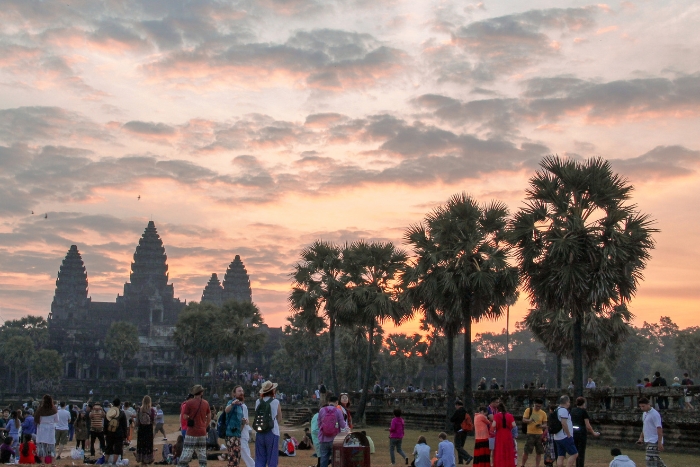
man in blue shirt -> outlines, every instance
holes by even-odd
[[[440,440],[436,457],[437,457],[437,467],[455,467],[454,444],[447,439],[447,434],[443,432],[439,434],[439,440]]]

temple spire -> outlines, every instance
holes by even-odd
[[[168,271],[167,256],[161,239],[157,232],[155,225],[153,221],[149,221],[133,256],[134,260],[131,265],[130,284],[125,284],[125,289],[124,293],[125,297],[132,294],[151,294],[156,291],[161,295],[167,294]]]
[[[224,277],[223,288],[223,302],[233,299],[240,301],[252,302],[252,293],[250,285],[250,280],[246,269],[239,255],[236,255],[234,259],[229,266]]]
[[[64,318],[69,316],[68,313],[73,313],[78,312],[86,307],[88,301],[87,297],[88,293],[88,282],[86,269],[84,263],[76,245],[71,246],[60,267],[57,278],[54,299],[52,303],[52,313],[57,318]]]
[[[201,302],[210,302],[220,306],[223,302],[222,298],[224,290],[220,282],[216,273],[213,273],[202,294]]]

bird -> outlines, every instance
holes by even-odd
[[[46,213],[44,217],[46,220],[48,218],[48,214]]]
[[[31,214],[34,215],[34,211],[32,209]]]
[[[138,194],[137,200],[140,200],[141,198],[140,194],[139,196]]]

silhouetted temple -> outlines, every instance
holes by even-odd
[[[224,277],[223,286],[221,284],[216,273],[212,275],[203,292],[201,302],[209,302],[220,305],[230,300],[234,300],[248,302],[252,302],[252,292],[250,284],[250,280],[246,269],[239,255],[236,255],[234,259],[230,264]]]
[[[149,221],[136,249],[131,267],[130,281],[124,285],[124,295],[118,295],[115,302],[94,302],[88,296],[88,280],[86,268],[76,245],[71,246],[59,269],[54,298],[48,320],[51,347],[61,352],[65,366],[65,378],[108,378],[116,376],[117,367],[108,357],[104,348],[104,340],[112,322],[119,321],[131,322],[137,326],[141,349],[137,355],[135,364],[125,366],[126,375],[136,377],[173,376],[181,373],[183,365],[175,365],[179,353],[171,338],[177,318],[185,303],[174,297],[174,286],[168,283],[168,269],[165,249],[153,221]]]

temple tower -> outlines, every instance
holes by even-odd
[[[229,266],[224,277],[222,301],[225,302],[229,300],[234,299],[239,301],[252,302],[252,293],[250,285],[250,280],[246,269],[239,255],[236,255],[234,259]]]
[[[216,304],[217,306],[221,306],[223,302],[222,298],[224,290],[220,282],[216,273],[213,273],[202,294],[201,302],[208,302]]]
[[[174,295],[173,286],[168,284],[168,272],[167,257],[164,246],[153,221],[149,221],[136,249],[131,266],[130,283],[126,283],[124,287],[124,297],[128,299],[147,296],[151,296],[156,292],[165,299],[172,299]]]
[[[51,318],[61,320],[83,318],[86,316],[89,303],[88,294],[88,282],[86,269],[84,263],[76,245],[71,245],[69,250],[60,267],[57,278],[54,298],[51,307]]]

